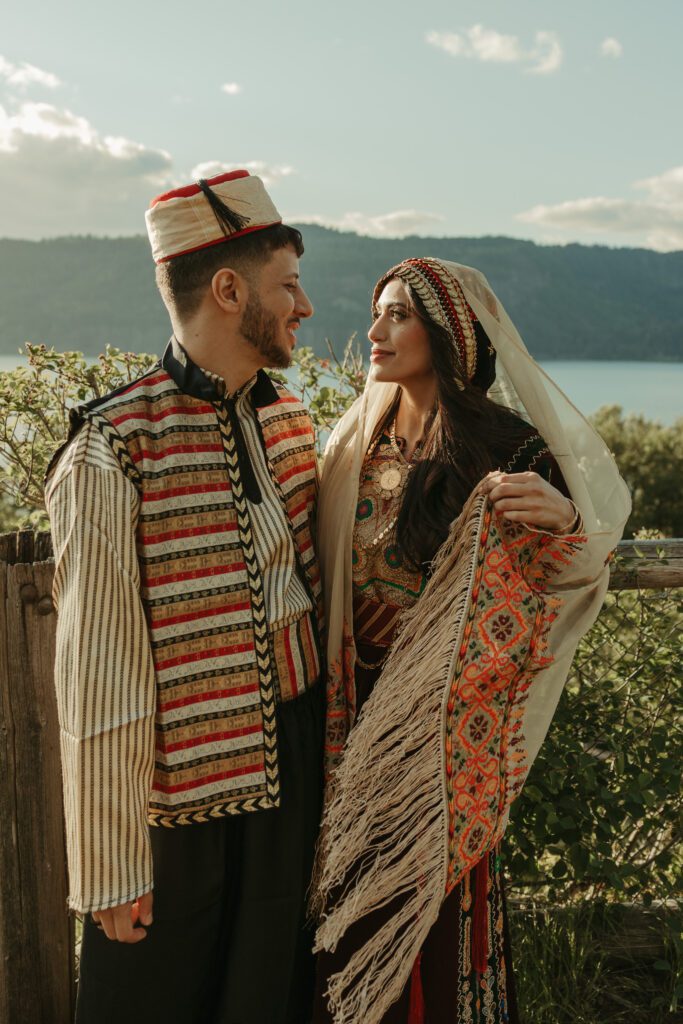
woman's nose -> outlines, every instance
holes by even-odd
[[[378,317],[371,325],[368,331],[368,339],[372,342],[378,342],[383,341],[384,333],[380,325],[380,320]]]

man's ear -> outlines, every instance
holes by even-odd
[[[213,297],[218,306],[226,313],[239,314],[243,312],[248,298],[248,285],[246,279],[236,271],[226,267],[219,270],[214,274],[211,283],[211,289]]]

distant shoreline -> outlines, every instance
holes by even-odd
[[[379,238],[307,225],[301,277],[316,310],[314,318],[301,324],[298,342],[325,354],[325,337],[341,352],[352,334],[363,340],[370,322],[370,297],[375,280],[390,267],[408,257],[432,256],[476,267],[485,275],[533,354],[539,360],[620,362],[626,360],[670,365],[683,356],[683,252],[659,253],[652,250],[579,245],[547,245],[501,236]],[[96,355],[109,343],[130,351],[161,351],[170,332],[168,316],[156,288],[148,241],[140,235],[119,237],[66,237],[33,242],[0,239],[0,352],[11,356],[27,340],[52,343],[58,351],[73,350]]]
[[[541,366],[556,384],[586,416],[603,406],[620,405],[625,412],[643,415],[646,419],[670,425],[683,416],[683,361],[589,360],[565,359],[539,360]],[[13,356],[0,356],[0,372],[10,370],[23,363]]]

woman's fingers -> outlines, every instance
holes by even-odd
[[[493,505],[497,513],[508,511],[530,511],[541,510],[544,506],[543,501],[532,495],[521,495],[514,497],[508,497],[497,499],[491,499]]]
[[[488,496],[496,513],[511,521],[525,522],[526,524],[555,529],[567,522],[571,511],[571,502],[549,483],[532,471],[515,474],[506,474],[495,470],[486,477],[480,486],[480,491]]]
[[[482,493],[486,493],[494,502],[501,498],[520,496],[531,494],[543,494],[545,482],[537,473],[529,472],[528,473],[512,474],[492,473],[482,482],[481,489]]]

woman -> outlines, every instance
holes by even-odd
[[[320,954],[315,1021],[342,1024],[455,1024],[516,1021],[500,872],[499,846],[512,800],[518,795],[557,704],[578,639],[596,619],[607,585],[606,563],[629,513],[629,495],[603,442],[535,364],[483,276],[470,268],[434,259],[410,259],[391,269],[377,284],[373,298],[372,369],[365,392],[334,430],[327,449],[322,482],[319,532],[329,625],[327,746],[331,774],[313,902],[321,917],[316,943]]]

